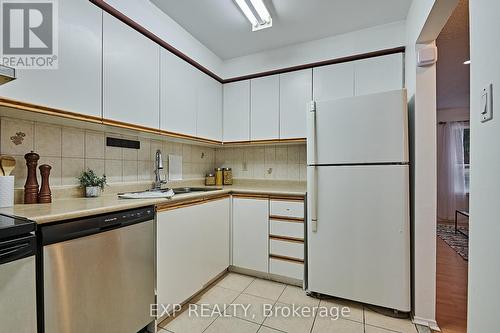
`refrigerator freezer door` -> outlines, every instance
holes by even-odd
[[[308,164],[312,164],[309,151],[315,150],[315,164],[326,165],[377,163],[408,163],[408,119],[406,95],[406,89],[333,100],[316,102],[315,117],[309,117],[308,122],[315,121],[315,126],[309,125],[308,142]]]
[[[308,200],[315,198],[317,224],[315,228],[311,221],[309,212],[307,229],[308,239],[308,289],[314,292],[404,311],[410,311],[410,245],[409,202],[409,167],[405,165],[379,165],[375,166],[324,166],[316,167],[316,196],[308,195]],[[308,180],[308,192],[314,189]],[[314,167],[308,167],[308,176],[312,176],[311,171]],[[308,210],[315,206],[308,201]]]

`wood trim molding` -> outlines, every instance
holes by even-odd
[[[224,143],[221,141],[198,137],[190,135],[173,132],[171,132],[163,130],[159,130],[159,133],[165,136],[169,136],[170,137],[183,139],[201,142],[206,143],[222,145]]]
[[[364,59],[392,54],[405,52],[405,47],[403,46],[398,47],[359,54],[315,62],[273,70],[256,73],[227,79],[223,80],[223,83],[228,83],[251,79],[267,76],[286,73],[301,70],[341,63],[354,61]]]
[[[269,257],[269,258],[277,260],[285,261],[294,263],[299,264],[304,264],[304,260],[291,257],[279,255],[270,254]]]
[[[272,240],[280,241],[293,243],[304,244],[304,240],[294,239],[284,238],[280,236],[272,236],[272,235],[269,237],[271,241]]]
[[[256,199],[267,200],[269,199],[269,195],[263,194],[248,194],[238,193],[234,193],[232,194],[233,198],[252,199]]]
[[[292,138],[290,139],[276,139],[260,140],[238,141],[233,141],[223,142],[223,145],[228,146],[235,146],[256,145],[277,144],[303,143],[304,145],[306,142],[306,138]]]
[[[300,202],[304,202],[304,195],[291,196],[287,196],[271,195],[270,198],[271,200],[278,201],[290,201],[295,202],[299,201]]]
[[[89,0],[94,4],[103,10],[129,26],[154,42],[158,44],[167,50],[190,64],[219,82],[223,83],[224,80],[213,72],[208,69],[162,39],[138,23],[122,13],[109,4],[104,0]]]
[[[102,124],[110,126],[118,127],[132,130],[136,130],[144,132],[156,134],[160,134],[158,129],[156,129],[139,125],[129,124],[129,123],[103,118],[102,120]]]
[[[289,217],[283,216],[270,215],[268,219],[282,221],[282,222],[299,223],[304,223],[304,218]]]
[[[56,117],[99,124],[127,129],[137,131],[155,134],[163,136],[176,138],[199,142],[202,143],[222,146],[222,142],[220,141],[209,139],[188,135],[166,131],[139,125],[103,118],[81,114],[64,110],[34,104],[10,99],[4,97],[0,97],[0,106],[20,110]]]
[[[303,238],[298,238],[286,236],[283,236],[271,234],[270,233],[269,238],[277,239],[287,241],[305,242]]]
[[[300,65],[287,67],[269,71],[265,71],[247,75],[224,79],[219,76],[170,44],[162,39],[110,5],[104,0],[90,0],[92,3],[137,31],[166,49],[167,50],[216,80],[222,84],[268,76],[317,67],[318,67],[369,58],[386,55],[405,52],[405,47],[403,46],[343,57],[322,61],[308,63]]]
[[[90,116],[58,109],[19,101],[8,99],[9,98],[0,97],[0,106],[8,107],[31,112],[48,115],[62,117],[69,119],[83,121],[100,124],[102,123],[102,119],[100,117]]]
[[[156,212],[162,212],[182,208],[203,204],[211,201],[215,201],[231,197],[229,193],[225,193],[209,197],[193,199],[188,199],[176,202],[161,204],[157,205]]]

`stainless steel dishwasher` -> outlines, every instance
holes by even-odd
[[[39,273],[39,279],[43,286],[43,323],[39,323],[47,333],[87,333],[103,332],[135,333],[143,329],[155,319],[150,316],[150,306],[155,303],[155,252],[154,207],[149,207],[75,220],[40,227],[42,247],[42,262],[43,271]]]

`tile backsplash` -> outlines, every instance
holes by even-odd
[[[160,149],[163,153],[165,173],[168,169],[168,154],[182,155],[183,161],[183,179],[200,179],[216,167],[232,167],[234,178],[249,179],[306,180],[306,145],[271,145],[252,147],[240,147],[218,148],[175,142],[159,136],[155,139],[124,135],[112,132],[98,131],[4,117],[0,117],[0,154],[12,155],[16,160],[15,179],[15,188],[23,188],[28,173],[23,155],[33,150],[40,155],[39,165],[48,164],[52,167],[50,181],[51,186],[78,186],[77,178],[83,170],[90,168],[100,175],[106,174],[109,184],[153,181],[155,150]],[[140,149],[119,148],[106,146],[106,136],[140,141]]]
[[[168,164],[168,154],[183,155],[183,179],[194,179],[203,178],[207,172],[215,167],[215,149],[210,147],[174,142],[159,136],[154,139],[123,135],[111,132],[96,131],[17,119],[0,117],[0,154],[12,155],[16,159],[15,180],[15,188],[22,188],[25,182],[27,170],[24,155],[32,150],[40,155],[39,165],[48,164],[52,166],[50,181],[51,186],[74,185],[78,184],[77,178],[84,169],[91,168],[99,174],[106,174],[109,183],[123,183],[153,181],[154,159],[156,150],[159,149],[163,152],[165,172]],[[118,148],[105,146],[106,136],[140,141],[140,149]]]
[[[271,145],[252,147],[221,148],[216,150],[216,166],[229,167],[233,169],[233,178],[260,179],[299,180],[306,181],[306,144],[300,145]]]

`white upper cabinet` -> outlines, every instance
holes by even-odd
[[[313,97],[315,101],[329,100],[354,96],[354,64],[351,62],[342,63],[319,67],[313,69]]]
[[[197,136],[203,138],[219,141],[222,141],[222,84],[200,71],[198,71],[197,110],[197,118],[196,122],[197,126]]]
[[[160,49],[158,45],[120,21],[104,12],[103,27],[103,118],[158,129],[159,125],[159,57]]]
[[[88,1],[74,0],[59,1],[59,42],[58,69],[42,69],[16,70],[17,79],[7,84],[0,86],[0,95],[7,98],[91,116],[101,117],[101,85],[102,37],[102,10]]]
[[[280,124],[280,139],[306,138],[306,121],[309,104],[312,99],[312,68],[304,70],[286,73],[280,75],[280,91],[279,95],[280,99],[280,114],[279,118]]]
[[[250,81],[251,87],[251,127],[250,125],[251,140],[255,140],[278,139],[279,137],[279,81],[279,74],[255,79]]]
[[[398,53],[389,55],[365,59],[354,62],[355,82],[355,95],[361,95],[399,89],[403,88],[404,84],[403,67],[403,53]]]
[[[161,97],[160,128],[165,131],[196,136],[196,118],[197,100],[198,70],[187,62],[166,50],[162,48],[161,53]]]
[[[223,89],[223,139],[225,142],[238,141],[246,141],[250,140],[250,81],[246,80],[232,83],[224,84]]]

